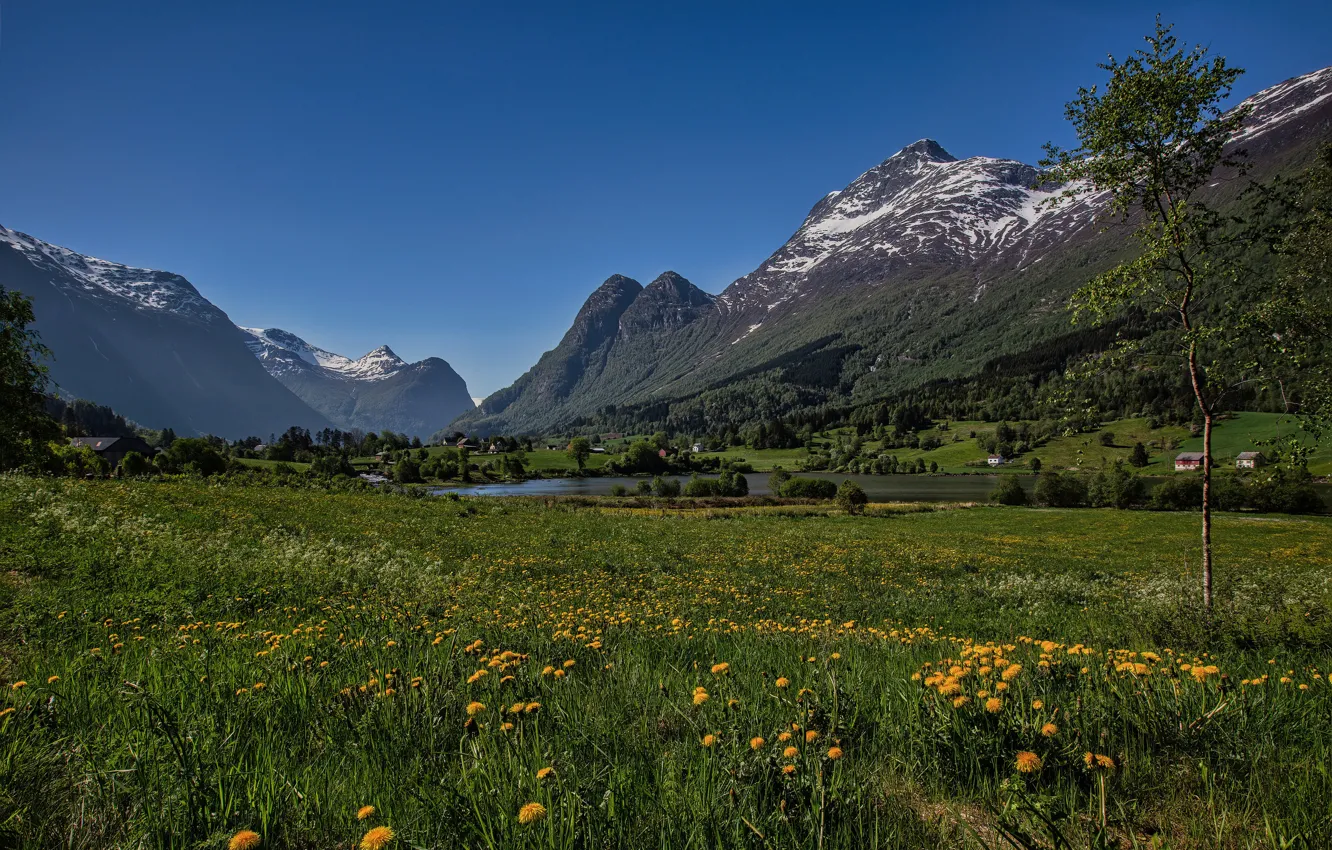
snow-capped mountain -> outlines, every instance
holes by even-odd
[[[426,438],[475,405],[462,378],[443,360],[433,357],[411,365],[397,356],[388,346],[380,346],[356,360],[322,349],[283,329],[241,327],[248,348],[270,374],[340,428],[371,431],[392,430]]]
[[[242,337],[223,311],[210,302],[184,277],[168,272],[134,267],[86,256],[0,225],[0,284],[32,298],[41,340],[52,351],[48,374],[58,392],[112,406],[121,414],[150,427],[170,427],[182,434],[211,433],[234,438],[279,432],[294,424],[318,429],[331,424],[264,371],[246,349]]]
[[[142,311],[168,313],[207,324],[226,319],[225,314],[201,296],[186,279],[176,274],[124,265],[80,254],[0,225],[0,243],[7,244],[35,268],[45,273],[54,285],[71,294],[91,299],[130,305]]]
[[[252,352],[262,361],[272,374],[288,369],[299,368],[291,359],[292,354],[303,364],[318,367],[340,377],[355,380],[381,380],[391,377],[408,365],[387,346],[381,346],[355,360],[319,348],[284,330],[240,327],[251,338],[246,342]]]
[[[924,139],[905,147],[840,190],[832,192],[815,205],[795,235],[758,269],[733,283],[717,300],[724,312],[740,312],[760,306],[765,312],[832,280],[840,285],[884,282],[896,272],[914,265],[995,262],[1012,255],[1019,264],[1036,249],[1091,226],[1099,206],[1094,198],[1052,205],[1061,187],[1040,186],[1040,171],[1019,161],[981,157],[958,160],[934,140]]]
[[[695,398],[755,378],[769,395],[738,402],[774,416],[773,385],[781,386],[784,404],[844,403],[933,379],[967,376],[1000,355],[1016,355],[1071,330],[1063,306],[1072,290],[1123,255],[1124,234],[1107,226],[1104,194],[1050,202],[1066,188],[1045,183],[1038,168],[1018,161],[979,156],[958,160],[934,140],[922,138],[816,202],[796,232],[754,271],[735,281],[718,296],[693,295],[643,343],[635,343],[630,320],[647,292],[615,275],[591,296],[561,344],[511,386],[494,394],[456,424],[473,430],[539,430],[563,425],[594,413],[633,404],[687,409],[683,422],[696,421],[701,409],[725,404]],[[1250,112],[1233,145],[1248,152],[1255,180],[1296,172],[1311,163],[1317,145],[1332,139],[1332,67],[1274,85],[1241,103]],[[617,331],[584,345],[578,328],[611,326]],[[1214,201],[1227,204],[1240,181],[1217,181]]]
[[[1326,109],[1332,104],[1332,66],[1294,78],[1267,89],[1243,101],[1238,107],[1251,110],[1244,126],[1234,139],[1247,148],[1261,137],[1274,131],[1285,134],[1309,128],[1316,130],[1319,125],[1327,125]]]
[[[169,272],[134,267],[90,257],[0,225],[0,284],[32,297],[41,339],[51,350],[50,376],[60,394],[97,401],[149,427],[170,427],[182,434],[210,433],[233,438],[281,433],[291,426],[397,431],[426,437],[474,406],[464,382],[445,361],[434,357],[409,365],[384,345],[355,360],[318,348],[281,329],[238,328],[185,278]]]

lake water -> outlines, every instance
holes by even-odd
[[[801,473],[799,477],[827,479],[839,484],[846,479],[855,480],[874,502],[909,501],[931,502],[984,501],[996,486],[998,475],[919,476],[915,475],[856,475],[821,473]],[[632,493],[641,481],[650,479],[627,477],[603,477],[599,478],[556,478],[438,489],[434,493],[455,492],[460,495],[479,496],[526,496],[609,495],[613,486],[619,484]],[[750,495],[770,495],[767,473],[746,474]],[[1034,476],[1021,476],[1023,486],[1029,489],[1034,486]],[[683,484],[689,480],[689,476],[672,476]],[[713,478],[718,476],[709,475],[700,477]]]
[[[839,484],[847,478],[858,483],[873,502],[949,502],[986,501],[1001,476],[981,474],[950,475],[856,475],[810,472],[800,473],[799,477],[827,479]],[[640,477],[603,477],[599,478],[557,478],[434,489],[433,494],[452,492],[469,496],[610,496],[612,487],[619,484],[632,494],[640,481],[651,480]],[[771,495],[768,485],[768,473],[746,474],[750,495]],[[1326,504],[1332,507],[1332,485],[1315,485]],[[1036,476],[1019,474],[1017,479],[1029,493],[1034,489]],[[1147,489],[1164,479],[1143,477]],[[689,476],[672,476],[683,485]],[[701,476],[714,479],[717,475]]]

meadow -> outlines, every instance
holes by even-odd
[[[1210,618],[1197,608],[1197,515],[1131,511],[876,507],[860,518],[827,509],[706,509],[550,500],[413,498],[372,492],[336,493],[194,481],[119,482],[1,478],[0,502],[0,845],[18,847],[572,848],[1319,847],[1332,846],[1332,699],[1327,680],[1332,639],[1332,518],[1220,514],[1216,522],[1218,608]]]

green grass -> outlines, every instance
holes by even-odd
[[[266,470],[272,470],[280,464],[284,462],[250,458],[240,458],[239,462],[248,467]],[[310,463],[292,462],[285,462],[286,465],[297,471],[305,471],[309,469]]]
[[[350,847],[370,825],[391,825],[400,847],[979,847],[965,823],[998,847],[995,829],[1046,812],[1078,847],[1094,833],[1100,781],[1081,764],[1087,750],[1111,756],[1108,841],[1172,848],[1327,846],[1332,842],[1332,691],[1327,684],[1332,518],[1221,515],[1216,519],[1218,612],[1210,623],[1187,603],[1198,595],[1196,515],[986,508],[848,516],[733,510],[606,509],[532,500],[438,499],[191,482],[90,482],[0,477],[0,786],[0,845],[221,848],[239,828],[260,831],[267,847]],[[516,813],[528,801],[545,805],[547,818],[524,826]],[[1039,772],[1016,773],[1018,751],[1040,755]],[[354,815],[365,804],[378,810],[363,824]],[[988,807],[1014,803],[1003,819]]]
[[[1054,437],[1047,444],[1027,453],[999,471],[1028,471],[1032,458],[1039,458],[1043,468],[1092,471],[1129,459],[1134,443],[1143,442],[1151,462],[1140,470],[1145,475],[1173,474],[1173,459],[1179,451],[1201,451],[1201,437],[1192,438],[1188,429],[1177,425],[1152,429],[1144,417],[1107,422],[1098,432]],[[983,436],[993,433],[998,423],[963,421],[950,423],[949,431],[931,429],[920,432],[920,437],[939,436],[944,445],[929,451],[906,448],[889,448],[881,450],[897,457],[900,462],[935,462],[943,473],[992,472],[985,464],[987,453],[971,435]],[[1233,466],[1233,458],[1241,451],[1263,449],[1261,442],[1291,431],[1290,419],[1276,414],[1245,412],[1220,422],[1214,436],[1214,450],[1221,466]],[[738,448],[717,454],[731,459],[746,458],[758,472],[769,472],[776,464],[794,470],[809,455],[804,449],[782,450],[757,450]],[[1308,467],[1314,475],[1332,475],[1332,434],[1322,440]],[[851,436],[849,428],[822,433],[815,440],[822,445],[834,442],[834,435]],[[1114,433],[1114,445],[1105,447],[1099,439],[1102,431]],[[865,453],[878,453],[880,444],[869,439]]]
[[[1213,452],[1217,456],[1219,465],[1233,468],[1234,457],[1243,451],[1265,451],[1264,441],[1296,433],[1290,418],[1279,414],[1250,412],[1241,412],[1219,423],[1213,433]],[[1319,442],[1309,462],[1309,471],[1315,475],[1332,475],[1332,435]],[[1202,437],[1185,440],[1181,445],[1180,451],[1202,451]]]

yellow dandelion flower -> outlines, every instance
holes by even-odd
[[[1040,771],[1042,767],[1042,759],[1036,753],[1028,751],[1021,751],[1017,754],[1016,761],[1016,766],[1018,771],[1024,773],[1035,773]]]
[[[504,722],[501,726],[502,731],[506,732],[511,731],[515,728],[514,724],[511,722]]]
[[[542,676],[547,676],[552,674],[555,672],[555,668],[550,665],[546,665],[543,669],[541,673]]]
[[[1039,711],[1044,708],[1044,704],[1042,700],[1036,699],[1038,700],[1033,700],[1031,706],[1033,710]]]
[[[363,821],[373,816],[376,810],[374,806],[370,805],[366,805],[358,809],[356,816],[358,821]]]
[[[710,699],[710,696],[704,691],[699,691],[694,694],[692,700],[694,706],[700,706]]]
[[[756,736],[750,739],[750,745],[752,750],[757,750],[763,747],[766,742],[764,738],[760,736]]]
[[[711,734],[705,734],[701,740],[701,745],[706,748],[710,748],[715,745],[717,740],[715,735]]]
[[[526,705],[525,710],[524,708],[525,713],[535,713],[541,710],[541,703],[537,702],[531,702]]]
[[[466,710],[469,717],[474,717],[484,711],[486,707],[484,704],[478,701],[473,701],[467,705]]]
[[[782,677],[778,677],[775,683],[777,688],[784,688],[788,687],[790,683],[788,678]]]
[[[790,732],[783,731],[783,732],[779,734],[778,739],[781,742],[786,742],[791,740],[792,736]]]
[[[952,701],[953,708],[962,708],[969,704],[971,701],[970,697],[964,695],[955,697]]]
[[[16,712],[16,708],[12,707],[8,707],[0,711],[0,720],[7,716]]]
[[[562,678],[566,675],[566,671],[562,669],[558,669],[552,674],[554,678],[558,679]]]
[[[1041,727],[1040,732],[1043,737],[1053,737],[1058,734],[1059,728],[1054,722],[1047,722]]]
[[[260,846],[262,839],[258,833],[248,829],[237,832],[228,842],[228,850],[251,850]]]
[[[51,675],[47,680],[47,684],[54,684],[60,680],[60,676],[56,675]]]
[[[253,690],[258,691],[263,691],[266,687],[266,683],[262,682],[256,682],[253,686]]]
[[[840,747],[834,746],[827,751],[827,757],[831,760],[836,761],[843,757],[843,751]]]
[[[536,778],[539,780],[544,780],[555,774],[555,768],[547,766],[539,769],[536,773]]]
[[[795,746],[787,746],[783,751],[783,757],[788,758],[793,758],[798,755],[799,751]]]
[[[1005,668],[1001,675],[1001,679],[1006,682],[1011,681],[1021,674],[1023,668],[1021,664],[1012,664]]]
[[[320,668],[326,668],[329,666],[329,662],[326,659],[325,661],[321,661],[319,665]]]
[[[383,826],[373,828],[366,833],[361,840],[359,847],[363,850],[381,850],[389,844],[394,838],[394,831],[389,827]]]
[[[783,774],[788,776],[793,775],[796,771],[796,766],[789,764],[782,767]]]
[[[819,736],[819,732],[815,730],[808,730],[805,734],[805,739],[807,743],[811,743],[815,741]]]
[[[12,684],[11,688],[16,691],[23,688],[27,686],[27,682],[23,680],[19,680]]]
[[[729,663],[725,662],[715,663],[711,668],[711,673],[714,675],[723,675],[730,671]]]
[[[474,683],[483,677],[488,675],[488,671],[484,669],[480,669],[470,675],[467,681],[470,684]]]
[[[574,667],[576,663],[576,659],[568,659],[564,661],[562,666],[566,669]]]
[[[1003,707],[1003,700],[997,697],[990,697],[985,704],[986,711],[993,714],[1002,711]]]
[[[523,805],[519,811],[518,815],[518,819],[521,824],[526,825],[540,821],[546,817],[547,811],[545,807],[539,803],[535,802],[530,802]]]

